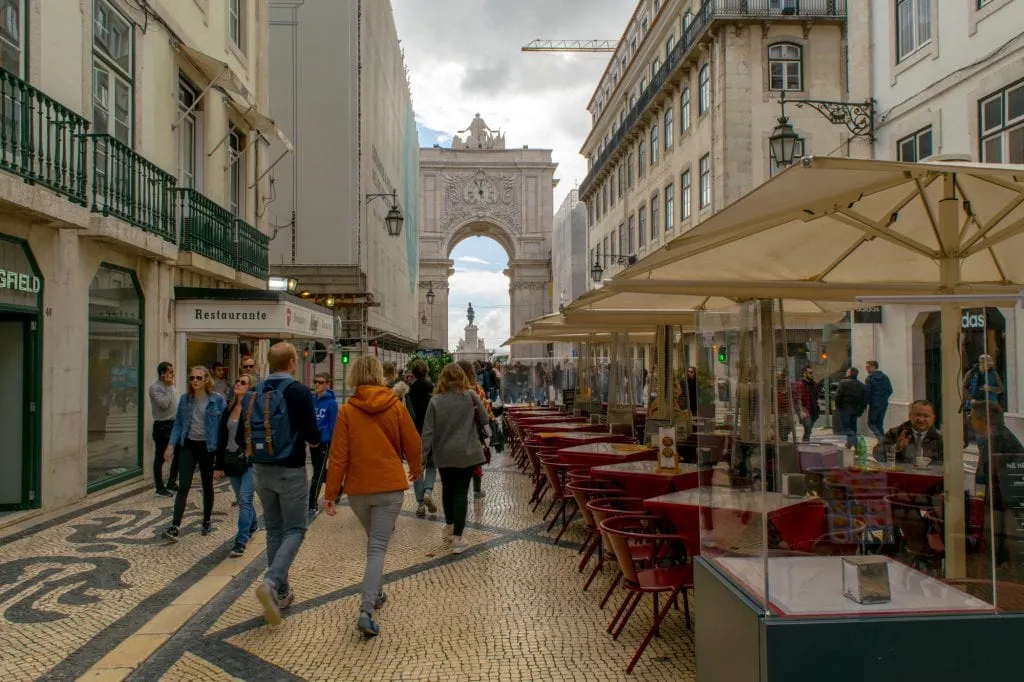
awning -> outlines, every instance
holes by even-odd
[[[179,42],[174,46],[207,80],[206,85],[213,85],[218,86],[228,92],[239,96],[246,101],[250,99],[251,95],[245,85],[228,64],[187,45]]]
[[[215,335],[235,335],[256,338],[281,339],[305,339],[334,340],[334,320],[329,310],[282,292],[214,289],[175,288],[175,307],[176,331],[181,333]]]
[[[294,151],[294,146],[273,119],[259,112],[255,105],[250,104],[246,99],[233,92],[228,91],[229,103],[247,125],[269,139],[278,139],[284,146],[288,152]]]

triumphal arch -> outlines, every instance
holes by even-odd
[[[448,278],[453,273],[452,248],[469,236],[491,237],[503,247],[508,256],[508,268],[505,272],[510,279],[510,329],[513,335],[529,320],[551,311],[550,275],[554,174],[557,164],[552,162],[551,150],[523,148],[507,150],[503,132],[489,128],[478,113],[468,128],[456,134],[450,147],[420,148],[420,258],[419,278],[420,338],[422,347],[448,348]],[[538,357],[544,349],[520,347],[511,349],[514,357]],[[502,339],[487,339],[488,344],[497,345]],[[433,292],[433,303],[428,302],[428,292]]]

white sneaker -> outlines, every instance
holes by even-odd
[[[430,514],[436,514],[438,510],[437,506],[430,493],[424,495],[423,502]]]
[[[460,554],[466,551],[469,546],[464,536],[453,536],[452,543],[452,554]]]

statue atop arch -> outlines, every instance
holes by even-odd
[[[481,117],[480,113],[476,113],[468,128],[459,131],[453,138],[451,149],[456,150],[505,150],[505,138],[501,131],[491,129]],[[464,133],[469,133],[464,139],[459,136]]]

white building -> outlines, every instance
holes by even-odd
[[[117,0],[3,0],[0,4],[0,341],[3,346],[0,388],[7,397],[0,418],[5,447],[0,450],[0,511],[59,507],[107,485],[149,473],[152,465],[151,413],[144,389],[155,379],[157,362],[175,362],[180,389],[188,373],[184,365],[219,361],[237,369],[241,338],[253,331],[252,339],[291,336],[284,312],[305,306],[266,292],[268,242],[263,215],[272,194],[263,173],[271,156],[287,152],[286,138],[267,115],[266,4],[255,0],[150,0],[146,3]],[[240,322],[193,322],[227,298],[233,308],[268,316],[261,330]],[[295,314],[307,321],[317,314]]]
[[[870,71],[878,121],[873,155],[880,159],[916,161],[935,155],[951,155],[981,162],[1024,164],[1024,3],[1010,0],[973,0],[961,3],[932,0],[888,0],[870,3],[869,32],[858,33],[872,44]],[[853,347],[856,366],[874,357],[891,378],[895,392],[888,417],[890,426],[906,418],[908,402],[920,398],[941,401],[937,354],[933,352],[940,342],[937,307],[888,306],[883,309],[881,324],[854,324]],[[963,371],[967,371],[983,350],[993,355],[1007,388],[1004,407],[1008,408],[1008,422],[1020,432],[1024,388],[1018,368],[1022,362],[1020,338],[1024,330],[1024,317],[1015,308],[995,309],[965,311]]]
[[[297,153],[273,170],[275,201],[268,206],[269,225],[280,236],[271,243],[271,274],[297,280],[297,292],[335,310],[338,337],[357,350],[361,340],[380,346],[382,359],[402,361],[406,352],[415,348],[418,338],[418,186],[419,146],[408,83],[390,2],[361,0],[304,1],[300,0],[270,0],[270,82],[272,110],[275,120],[292,132]],[[399,236],[388,236],[384,218],[395,204],[405,219]],[[335,381],[341,382],[340,354],[334,356]],[[317,369],[331,369],[330,356]]]
[[[579,201],[578,190],[574,189],[568,193],[555,215],[553,222],[551,251],[552,255],[552,293],[551,310],[558,311],[562,305],[567,305],[586,292],[590,265],[587,261],[587,236],[586,205]],[[554,357],[567,357],[571,354],[572,344],[555,343]]]

